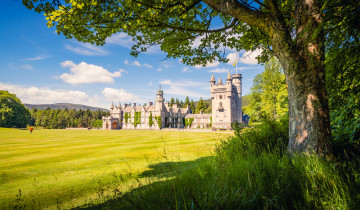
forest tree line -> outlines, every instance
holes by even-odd
[[[43,127],[49,129],[63,129],[69,127],[74,127],[72,128],[80,127],[85,128],[83,127],[87,127],[102,128],[102,116],[109,116],[109,112],[99,110],[95,111],[90,111],[89,109],[85,110],[78,110],[70,109],[72,110],[64,109],[52,109],[48,108],[44,110],[38,110],[34,108],[30,111],[31,116],[30,125]]]

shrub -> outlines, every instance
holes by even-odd
[[[235,136],[230,138],[226,140],[221,141],[221,143],[216,149],[217,154],[224,159],[226,157],[232,159],[239,155],[246,155],[250,153],[259,154],[263,152],[276,152],[282,155],[286,150],[288,142],[288,116],[282,118],[278,121],[270,120],[265,118],[262,123],[256,126],[252,127],[244,127],[244,125],[235,125],[235,123],[233,127],[235,130]]]

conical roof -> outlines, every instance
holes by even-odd
[[[112,105],[111,104],[110,109],[113,109],[114,107],[113,102]]]
[[[163,95],[163,90],[161,88],[161,84],[159,84],[159,88],[157,92],[157,95]]]
[[[223,85],[221,78],[222,77],[219,77],[218,84],[219,85]]]
[[[229,70],[227,77],[227,80],[232,80],[232,78]]]
[[[210,81],[211,82],[215,82],[216,81],[213,74],[212,75]]]

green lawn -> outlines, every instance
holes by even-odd
[[[211,155],[215,144],[230,135],[226,133],[202,132],[159,131],[125,130],[117,131],[89,130],[36,130],[31,134],[26,130],[19,130],[0,128],[0,209],[17,208],[54,208],[58,207],[67,208],[74,207],[106,197],[105,194],[115,193],[110,191],[115,189],[115,185],[123,191],[136,187],[136,183],[151,181],[137,175],[149,169],[149,165],[160,162],[171,161],[187,161]]]

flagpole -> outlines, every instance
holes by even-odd
[[[237,59],[236,61],[236,75],[237,73]]]

